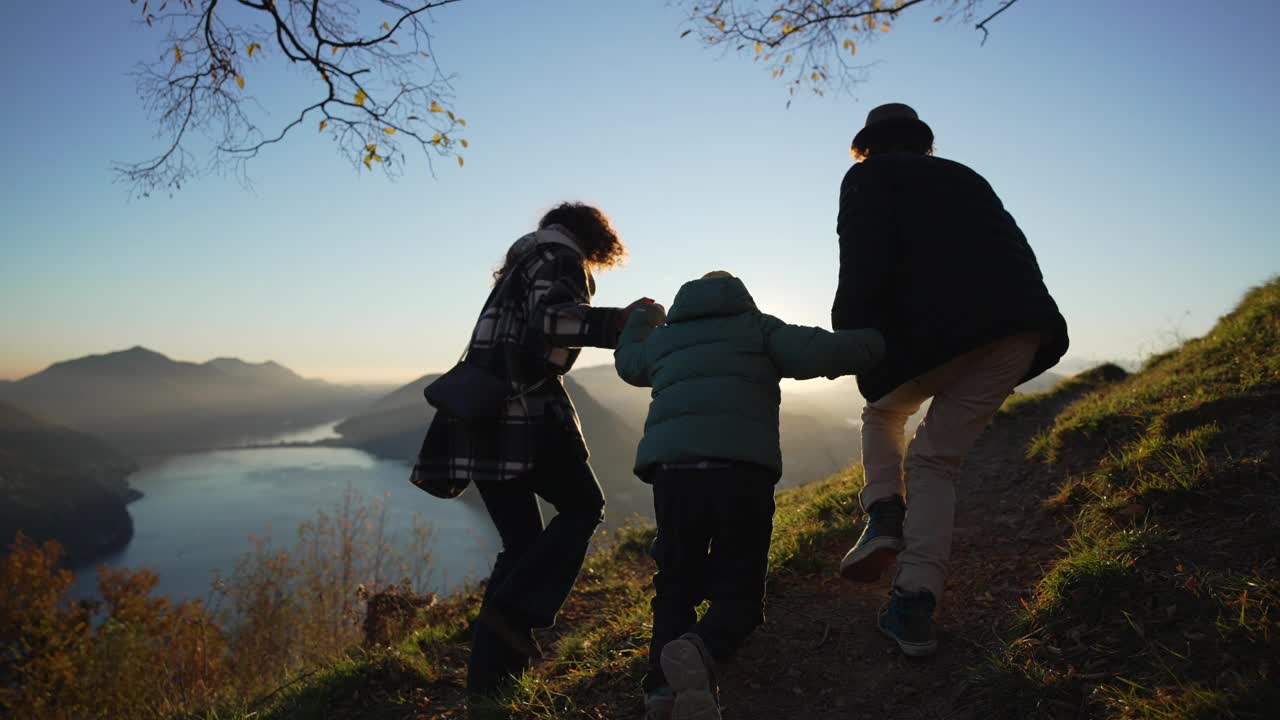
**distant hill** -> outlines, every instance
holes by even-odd
[[[132,522],[125,507],[132,493],[125,478],[137,468],[132,460],[99,440],[33,416],[11,405],[0,402],[0,551],[11,543],[19,529],[38,541],[56,539],[63,543],[73,564],[83,563],[126,544],[132,536]]]
[[[652,516],[651,492],[633,474],[634,459],[648,409],[650,390],[630,386],[619,379],[610,365],[577,368],[566,377],[566,386],[578,410],[592,455],[592,465],[609,498],[609,523],[617,523],[634,514]],[[862,401],[851,381],[823,382],[831,389],[806,392],[784,392],[781,429],[785,465],[782,486],[796,485],[830,475],[860,456],[860,441],[857,429],[848,419],[856,418]],[[342,443],[388,458],[409,462],[416,455],[434,412],[423,398],[422,389],[439,375],[426,375],[390,393],[336,427]]]
[[[609,501],[608,522],[615,525],[633,514],[651,515],[651,497],[646,488],[631,472],[640,431],[611,407],[607,407],[571,376],[566,378],[566,385],[579,413],[592,455],[592,465]],[[338,424],[335,429],[342,437],[341,444],[361,449],[381,457],[409,462],[415,457],[434,413],[423,397],[422,389],[439,375],[426,375],[377,400],[362,412]]]
[[[285,431],[341,418],[367,403],[375,395],[373,391],[307,379],[274,362],[253,364],[232,358],[220,358],[200,364],[173,360],[147,348],[135,347],[128,350],[89,356],[55,364],[34,375],[0,386],[0,398],[72,428],[96,435],[119,447],[138,454],[208,448],[238,443],[266,434]]]
[[[423,389],[439,375],[431,374],[417,379],[380,398],[357,414],[339,423],[334,429],[342,438],[342,443],[359,448],[381,457],[409,462],[415,457],[434,413],[422,394]]]

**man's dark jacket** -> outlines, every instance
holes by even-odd
[[[1028,332],[1040,332],[1044,339],[1024,382],[1056,364],[1068,348],[1067,324],[1044,284],[1036,258],[1025,237],[986,180],[964,165],[940,158],[904,152],[890,152],[853,165],[842,182],[837,230],[840,244],[839,284],[832,312],[833,329],[877,328],[886,340],[886,356],[879,366],[858,376],[859,388],[869,403],[875,401],[902,384],[961,355],[1002,338]]]

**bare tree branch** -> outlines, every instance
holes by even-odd
[[[989,36],[989,31],[986,26],[986,24],[1002,13],[1019,0],[1005,0],[1001,7],[992,13],[984,19],[976,24],[975,28],[979,30],[984,34],[980,44],[984,46]]]
[[[470,146],[459,134],[467,123],[454,112],[452,78],[443,73],[431,49],[432,12],[462,0],[129,0],[140,9],[144,24],[165,30],[165,50],[157,60],[140,64],[134,74],[140,96],[164,143],[164,150],[146,161],[116,164],[118,178],[129,183],[132,192],[143,197],[159,189],[176,190],[185,182],[207,172],[229,170],[243,175],[246,163],[311,120],[356,167],[380,168],[390,176],[403,172],[409,150],[421,152],[430,166],[433,158],[454,157],[462,164],[461,150]],[[246,90],[250,78],[265,75],[273,60],[278,67],[302,67],[316,95],[286,120],[267,130],[260,126],[266,114]],[[193,148],[207,147],[208,162],[197,166]]]
[[[785,80],[790,97],[805,89],[822,96],[833,86],[848,87],[862,78],[867,68],[855,60],[859,47],[888,32],[902,13],[930,4],[939,8],[934,22],[956,17],[972,18],[976,8],[989,0],[682,0],[688,9],[690,26],[680,37],[694,34],[707,45],[751,54],[754,61],[768,66],[773,77]],[[986,23],[1018,0],[1005,0],[1003,7],[979,24],[978,29],[987,32]]]

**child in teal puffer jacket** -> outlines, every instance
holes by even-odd
[[[653,487],[658,534],[651,551],[657,563],[650,670],[644,681],[647,720],[719,717],[714,662],[728,659],[763,620],[763,598],[774,507],[773,490],[782,470],[779,436],[780,379],[846,376],[870,370],[884,354],[884,340],[876,329],[829,332],[819,328],[795,326],[760,312],[742,281],[721,271],[683,285],[665,319],[660,305],[633,312],[615,352],[615,367],[623,381],[654,390],[634,470]],[[711,606],[699,621],[695,607],[707,599]]]

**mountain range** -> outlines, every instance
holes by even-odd
[[[59,362],[40,372],[0,386],[0,399],[31,413],[96,436],[132,454],[167,453],[231,445],[268,434],[338,419],[366,405],[379,391],[366,388],[343,386],[305,378],[274,362],[251,364],[235,358],[220,358],[201,363],[177,361],[141,346],[126,350]]]

